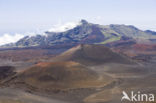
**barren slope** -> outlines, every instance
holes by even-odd
[[[120,54],[118,54],[112,51],[108,48],[103,45],[85,45],[81,44],[83,45],[79,45],[76,47],[74,47],[58,56],[52,59],[52,61],[74,61],[87,65],[94,65],[113,62],[120,63],[132,64],[135,63],[128,58]]]
[[[98,87],[103,86],[111,82],[112,82],[113,79],[106,75],[100,76],[95,72],[80,64],[75,62],[70,62],[55,62],[49,63],[43,62],[45,63],[39,63],[32,67],[18,74],[14,77],[5,81],[4,84],[14,85],[16,87],[23,87],[28,88],[32,90],[43,91],[41,90],[50,91],[55,91],[72,89],[81,88],[94,88]]]

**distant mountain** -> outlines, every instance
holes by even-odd
[[[69,44],[73,43],[78,44],[105,44],[123,39],[132,39],[140,41],[148,40],[149,41],[156,41],[156,32],[150,31],[143,31],[133,26],[129,25],[112,25],[114,24],[108,25],[101,25],[97,24],[89,23],[85,20],[81,20],[78,24],[78,25],[73,28],[68,29],[70,28],[65,29],[65,31],[56,32],[48,31],[45,32],[44,35],[28,36],[25,37],[21,39],[15,43],[5,45],[2,47],[21,47],[40,46],[48,45],[65,44]]]
[[[147,33],[153,34],[151,35],[156,35],[156,32],[149,30],[144,31]]]

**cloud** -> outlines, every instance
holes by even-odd
[[[64,32],[68,30],[72,29],[78,25],[82,24],[80,23],[82,22],[69,22],[64,24],[60,23],[58,24],[53,26],[52,28],[47,31],[51,32]]]
[[[25,37],[26,36],[32,37],[37,35],[37,33],[33,32],[29,32],[25,33]]]
[[[31,32],[27,32],[22,34],[17,33],[13,35],[13,34],[6,33],[1,36],[0,37],[0,45],[2,45],[10,43],[14,43],[26,36],[33,37],[31,36],[36,36],[37,34],[38,33]],[[43,35],[44,35],[44,34],[43,33]]]
[[[101,16],[98,16],[94,19],[99,20],[103,19],[102,18]]]
[[[16,42],[25,36],[29,36],[30,37],[38,35],[38,33],[32,32],[27,32],[23,34],[21,34],[17,33],[13,35],[8,33],[6,33],[1,36],[0,37],[0,45],[2,45],[10,43],[15,43]],[[64,23],[64,24],[60,22],[56,25],[55,25],[49,30],[47,31],[52,32],[62,32],[72,29],[77,26],[82,24],[80,23],[82,22],[78,21],[76,22],[72,22]],[[47,36],[47,34],[46,33],[42,33],[39,35]]]
[[[1,36],[0,37],[0,45],[4,45],[4,44],[17,42],[18,40],[24,37],[24,35],[22,34],[18,34],[12,35],[7,33]]]

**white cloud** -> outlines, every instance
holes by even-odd
[[[0,45],[4,45],[4,44],[17,42],[18,40],[24,37],[24,35],[20,34],[18,34],[12,35],[7,33],[3,35],[0,37]]]
[[[80,23],[82,22],[69,22],[64,24],[60,23],[58,24],[53,26],[52,28],[47,31],[51,32],[64,32],[68,30],[72,29],[78,25],[82,24]]]
[[[94,19],[99,20],[103,19],[102,18],[101,16],[98,16]]]
[[[32,32],[28,32],[24,34],[30,37],[36,36],[38,34],[33,32]]]
[[[39,33],[27,32],[23,34],[16,33],[15,35],[7,33],[6,33],[1,36],[0,37],[0,45],[2,45],[10,43],[15,43],[16,42],[25,36],[29,36],[30,37],[35,36]],[[75,22],[71,22],[65,23],[64,24],[60,22],[56,25],[55,25],[49,30],[47,31],[52,32],[63,32],[71,29],[79,25],[81,25],[81,22],[79,21]],[[47,34],[46,33],[42,33],[39,35],[47,36]]]
[[[17,33],[14,35],[7,33],[6,33],[1,36],[0,37],[0,45],[2,45],[10,43],[15,43],[16,42],[25,36],[29,36],[30,37],[35,36],[39,33],[28,32],[27,33],[21,34]],[[48,31],[51,32],[63,32],[71,29],[77,26],[77,25],[81,25],[81,22],[79,21],[77,22],[72,22],[64,23],[64,24],[60,22],[56,25],[55,25]],[[48,35],[44,33],[43,33],[40,34],[46,36]]]
[[[33,32],[28,32],[21,34],[17,33],[13,35],[13,34],[6,33],[1,36],[0,37],[0,45],[2,45],[10,43],[14,43],[26,36],[32,37],[37,35],[37,33]],[[46,34],[44,33],[40,34],[46,36]]]
[[[37,33],[33,32],[28,32],[21,34],[17,33],[13,35],[13,34],[6,33],[1,36],[0,37],[0,45],[2,45],[10,43],[14,43],[26,36],[32,37],[37,35]],[[44,33],[42,33],[40,34],[46,36],[46,34]]]

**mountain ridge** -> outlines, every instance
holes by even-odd
[[[81,20],[79,24],[75,27],[71,29],[67,30],[63,32],[53,32],[47,31],[42,35],[31,36],[26,36],[15,43],[7,44],[1,47],[24,47],[41,46],[48,45],[65,44],[69,44],[73,43],[78,44],[105,44],[116,41],[123,39],[121,38],[133,39],[137,41],[147,41],[152,42],[156,40],[156,32],[148,30],[144,31],[140,30],[137,28],[131,25],[119,25],[115,24],[107,25],[102,25],[90,23],[85,20]]]

